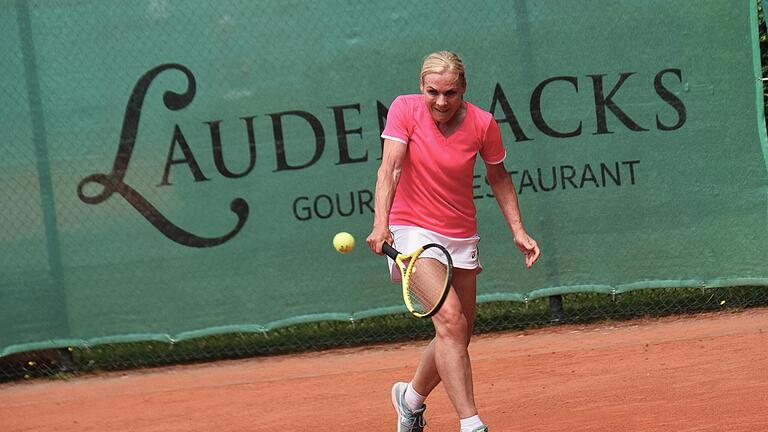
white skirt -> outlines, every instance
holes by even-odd
[[[423,228],[408,226],[390,226],[390,231],[394,239],[393,247],[403,254],[409,254],[426,244],[433,243],[439,244],[446,248],[450,254],[454,267],[462,269],[477,269],[479,273],[483,270],[479,260],[478,244],[481,237],[477,234],[468,238],[454,238],[445,236]],[[387,258],[392,282],[401,282],[402,275],[397,265],[392,259]]]

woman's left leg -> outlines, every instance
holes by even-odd
[[[472,334],[475,316],[476,294],[476,269],[454,269],[452,288],[445,303],[433,320],[437,334],[423,353],[418,367],[411,383],[417,393],[426,396],[442,381],[458,415],[463,418],[478,414],[474,402],[471,364],[467,348]]]

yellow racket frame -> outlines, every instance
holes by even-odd
[[[453,268],[452,259],[448,251],[441,245],[434,243],[427,244],[420,247],[410,254],[406,255],[399,252],[387,243],[384,243],[382,249],[385,254],[394,260],[400,269],[402,274],[402,294],[404,302],[407,308],[412,314],[418,318],[427,318],[432,316],[437,313],[444,302],[451,285]],[[409,284],[414,265],[417,259],[425,250],[433,247],[441,249],[447,258],[447,266],[448,268],[445,288],[444,288],[440,298],[435,304],[431,310],[424,312],[416,311],[409,294]],[[408,260],[408,264],[404,263]]]

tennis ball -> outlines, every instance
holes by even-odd
[[[354,237],[350,234],[346,232],[339,232],[334,236],[333,241],[333,245],[336,250],[341,253],[345,254],[350,252],[353,250],[355,243]]]

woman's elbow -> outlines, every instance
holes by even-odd
[[[377,175],[379,182],[391,182],[395,184],[399,181],[401,170],[398,166],[381,166],[378,171]]]
[[[489,185],[493,186],[501,184],[510,181],[509,175],[506,171],[494,170],[489,170],[486,175]]]

